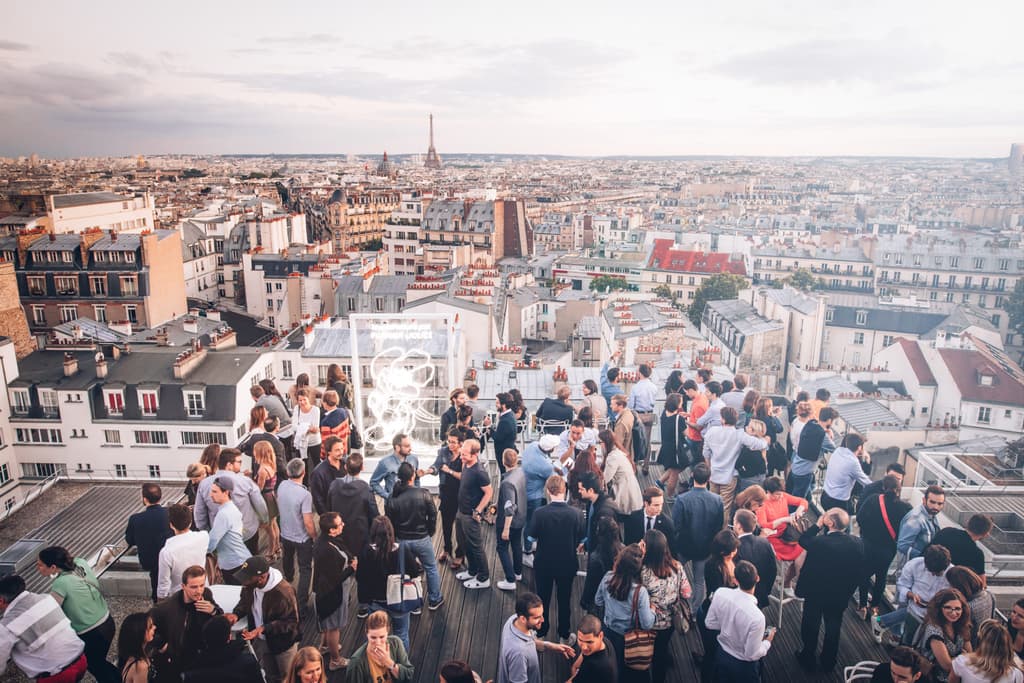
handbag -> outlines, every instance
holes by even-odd
[[[679,597],[672,607],[672,625],[674,629],[684,635],[688,633],[692,626],[693,620],[692,609],[689,600]]]
[[[789,543],[796,543],[809,526],[807,520],[803,517],[798,517],[788,524],[779,537],[782,542]]]
[[[422,608],[423,602],[422,587],[420,581],[407,576],[405,570],[405,558],[404,545],[399,541],[399,563],[398,574],[387,575],[386,592],[386,603],[389,610],[395,612],[404,614]]]
[[[216,557],[213,553],[206,553],[205,569],[207,580],[207,585],[218,585],[224,583],[223,575]]]
[[[637,586],[634,592],[632,603],[633,628],[626,632],[624,636],[624,662],[628,668],[639,671],[645,671],[649,669],[653,658],[656,633],[652,630],[639,628],[638,600],[641,587]]]
[[[349,451],[350,451],[362,448],[364,444],[363,440],[354,422],[350,421],[349,428]]]

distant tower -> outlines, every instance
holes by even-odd
[[[430,123],[429,146],[426,158],[424,164],[425,168],[436,169],[441,169],[441,160],[435,148],[434,142],[433,119],[433,115],[430,113]]]
[[[393,178],[397,176],[397,172],[393,164],[388,158],[387,152],[384,151],[383,157],[376,169],[376,175],[382,177]]]
[[[1019,174],[1024,170],[1024,143],[1016,143],[1011,145],[1010,155],[1008,160],[1010,173]]]

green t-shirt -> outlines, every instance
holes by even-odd
[[[100,592],[98,579],[86,562],[79,558],[74,558],[76,569],[71,571],[62,571],[52,583],[50,592],[61,599],[61,606],[75,632],[80,634],[104,622],[109,614],[107,603]]]

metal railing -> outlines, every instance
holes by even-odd
[[[2,516],[0,516],[0,522],[4,521],[10,517],[13,513],[19,510],[29,503],[36,499],[57,482],[62,479],[66,479],[67,475],[62,472],[58,471],[37,482],[23,495],[22,500],[16,502],[10,506],[5,506],[5,510]]]

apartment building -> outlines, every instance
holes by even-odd
[[[817,279],[820,289],[827,291],[846,291],[869,292],[874,290],[875,268],[873,262],[858,247],[844,247],[837,245],[831,248],[809,247],[784,248],[780,247],[755,247],[751,253],[753,265],[753,280],[755,284],[781,282],[798,270],[807,270]]]
[[[425,206],[429,206],[431,195],[414,191],[401,193],[401,202],[399,207],[395,209],[387,220],[383,232],[383,248],[388,261],[388,271],[395,275],[421,275],[424,271],[424,255],[421,243],[421,225]]]
[[[470,245],[474,261],[492,264],[507,256],[529,257],[533,250],[533,229],[526,215],[525,202],[508,198],[482,201],[462,200],[436,200],[425,208],[421,232],[425,245],[447,248]]]
[[[356,187],[336,190],[328,202],[326,209],[328,226],[331,232],[334,249],[338,253],[357,250],[368,242],[383,239],[384,227],[393,212],[402,205],[401,192],[390,188]]]
[[[645,266],[642,271],[640,289],[644,293],[651,294],[661,286],[667,286],[675,299],[687,304],[694,299],[696,292],[706,278],[719,273],[727,273],[747,277],[747,265],[742,255],[677,249],[671,239],[655,239],[652,244]]]
[[[54,234],[78,233],[88,229],[95,229],[120,232],[151,230],[155,227],[155,211],[152,197],[148,192],[129,195],[125,195],[111,192],[90,192],[86,193],[64,194],[51,195],[47,199],[47,211]]]
[[[788,339],[786,325],[782,322],[764,317],[751,304],[738,300],[708,301],[701,322],[701,330],[711,345],[721,349],[721,363],[733,373],[742,372],[748,373],[751,378],[750,387],[765,393],[777,393],[783,386]]]

